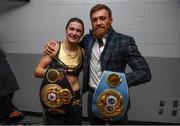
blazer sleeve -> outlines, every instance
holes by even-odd
[[[136,44],[135,43],[134,39],[131,37],[129,37],[125,42],[125,55],[127,64],[129,65],[132,70],[132,72],[128,73],[126,73],[126,77],[128,82],[128,85],[129,87],[134,86],[147,82],[151,80],[151,73],[148,65],[146,61],[139,51]]]

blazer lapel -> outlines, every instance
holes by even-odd
[[[92,47],[94,43],[94,39],[92,35],[93,34],[89,34],[88,39],[88,43],[87,52],[87,56],[89,60],[91,55],[92,49]]]
[[[110,30],[107,35],[106,39],[106,43],[104,49],[104,50],[101,55],[101,59],[99,60],[101,60],[101,64],[102,70],[106,69],[106,67],[108,63],[114,49],[114,43],[115,45],[114,38],[115,40],[114,34],[115,36],[114,31],[111,26]]]

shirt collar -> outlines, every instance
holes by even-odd
[[[107,34],[106,34],[100,39],[102,39],[104,46],[106,42],[106,38]],[[97,39],[96,40],[97,42]]]

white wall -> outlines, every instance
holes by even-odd
[[[42,48],[45,42],[51,39],[63,40],[64,32],[64,27],[68,19],[75,16],[79,17],[83,19],[86,25],[86,34],[91,27],[89,19],[89,11],[91,7],[97,3],[104,3],[108,5],[112,10],[114,19],[113,25],[115,29],[119,32],[126,33],[133,36],[135,39],[139,48],[144,56],[153,57],[180,57],[180,27],[179,19],[180,17],[180,0],[30,0],[30,2],[26,4],[22,2],[16,2],[5,0],[0,0],[0,42],[3,47],[10,53],[42,53]]]

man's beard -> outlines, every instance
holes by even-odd
[[[101,38],[107,33],[109,28],[99,28],[95,29],[94,27],[93,32],[93,36],[96,38]]]

